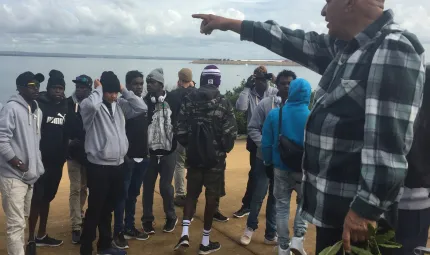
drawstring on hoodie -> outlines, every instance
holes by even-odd
[[[40,118],[39,114],[40,114],[38,110],[39,109],[39,105],[38,105],[37,101],[33,101],[36,105],[36,114],[32,114],[31,107],[30,105],[26,105],[28,106],[29,120],[29,124],[31,127],[32,123],[32,119],[33,115],[35,116],[36,124],[36,134],[39,135],[40,133],[40,124],[39,120]]]

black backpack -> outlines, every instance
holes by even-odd
[[[280,152],[280,156],[282,161],[285,165],[291,169],[296,172],[302,172],[302,160],[304,152],[303,147],[298,145],[291,140],[287,137],[282,134],[282,113],[283,105],[279,110],[279,120],[278,129],[279,133],[278,146]]]
[[[189,168],[205,169],[209,169],[215,167],[219,163],[214,143],[216,139],[216,122],[214,118],[217,109],[216,108],[211,117],[212,118],[207,118],[207,116],[202,116],[204,114],[200,112],[201,116],[198,116],[200,114],[190,114],[188,121],[191,127],[191,131],[188,136],[188,144],[186,153],[187,157],[186,161]],[[193,109],[198,109],[195,104],[192,105]],[[220,99],[219,98],[216,103],[219,107]]]

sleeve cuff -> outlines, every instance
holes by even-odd
[[[359,197],[355,197],[352,203],[351,204],[350,208],[361,217],[369,220],[376,221],[380,219],[381,215],[385,212],[384,210],[373,205],[369,204]]]
[[[16,155],[12,149],[11,149],[4,154],[4,158],[6,159],[6,163],[7,162],[13,159]]]
[[[245,41],[253,41],[254,35],[254,23],[253,21],[245,20],[243,22],[242,20],[241,29],[240,40]]]
[[[134,96],[134,93],[128,90],[126,90],[128,89],[124,87],[121,93],[125,99],[127,99],[131,97],[133,93]]]

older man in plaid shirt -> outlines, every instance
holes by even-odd
[[[373,224],[398,201],[407,169],[406,155],[410,149],[413,138],[413,125],[422,99],[423,85],[425,77],[424,50],[415,35],[403,29],[393,21],[393,14],[391,10],[384,11],[384,0],[364,0],[350,1],[328,0],[322,12],[328,22],[329,34],[306,33],[300,30],[292,30],[280,26],[272,21],[262,22],[232,20],[212,15],[195,15],[193,17],[202,19],[201,32],[207,34],[216,29],[231,30],[240,34],[242,40],[247,40],[263,46],[280,55],[303,65],[323,75],[316,96],[316,102],[307,124],[305,136],[305,143],[303,199],[303,214],[306,219],[317,226],[317,254],[324,248],[343,238],[345,251],[350,251],[350,242],[365,241],[368,223]]]

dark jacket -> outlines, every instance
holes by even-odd
[[[128,158],[146,158],[148,155],[148,112],[145,111],[144,113],[133,118],[126,120],[126,134],[129,141],[129,148],[127,154]]]
[[[38,100],[39,106],[42,111],[43,115],[41,129],[41,135],[40,148],[43,161],[58,162],[58,163],[65,162],[67,154],[68,136],[65,123],[68,111],[67,100],[65,99],[58,103],[54,102],[48,97],[47,92],[41,92]]]
[[[237,125],[233,109],[228,100],[220,95],[219,91],[215,86],[209,85],[204,85],[184,98],[178,117],[178,121],[175,130],[177,137],[179,143],[185,147],[187,147],[190,132],[192,128],[190,124],[189,118],[193,118],[206,119],[208,122],[215,123],[215,130],[219,131],[215,135],[214,145],[219,164],[211,170],[216,170],[221,171],[225,170],[226,163],[225,161],[227,154],[233,149],[235,140],[237,135]]]
[[[66,128],[67,132],[70,142],[68,148],[68,158],[78,161],[82,164],[86,163],[86,155],[84,147],[85,139],[85,131],[83,127],[82,117],[81,116],[79,103],[74,93],[72,96],[67,99],[68,111],[66,118]]]

